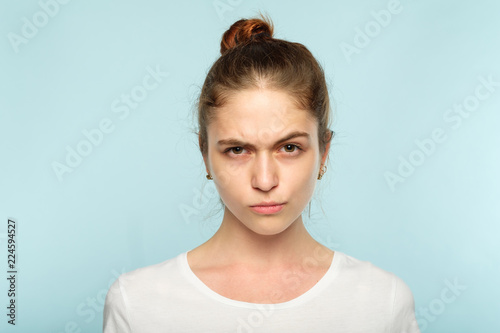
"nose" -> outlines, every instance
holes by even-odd
[[[277,186],[279,182],[278,175],[278,169],[273,157],[266,153],[257,153],[257,155],[255,158],[254,163],[252,167],[252,175],[251,184],[253,188],[259,189],[266,192]]]

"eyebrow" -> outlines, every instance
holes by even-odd
[[[217,145],[222,146],[222,145],[239,146],[249,147],[250,148],[255,149],[255,146],[253,144],[247,143],[237,139],[231,138],[227,139],[225,139],[217,141]],[[293,131],[284,137],[280,139],[275,143],[276,145],[297,137],[305,137],[309,142],[310,136],[307,132],[297,131]]]

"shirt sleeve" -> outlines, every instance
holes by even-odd
[[[121,288],[120,281],[119,277],[111,286],[107,294],[104,307],[103,316],[103,333],[132,333],[129,323],[127,313],[126,302]]]
[[[414,306],[414,298],[410,289],[403,280],[396,276],[393,311],[393,325],[390,333],[421,333],[416,320]]]

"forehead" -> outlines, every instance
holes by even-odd
[[[312,138],[317,133],[317,126],[316,122],[309,111],[298,108],[293,98],[287,93],[279,90],[263,89],[249,89],[233,93],[228,98],[223,106],[215,110],[215,116],[213,120],[207,128],[209,139],[216,141],[230,137],[234,138],[250,140],[257,144],[262,143],[262,144],[279,139],[285,134],[294,131],[308,132]]]

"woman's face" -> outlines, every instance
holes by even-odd
[[[328,154],[329,144],[324,154],[320,155],[316,120],[310,116],[309,112],[296,107],[292,98],[283,91],[264,89],[249,89],[231,94],[224,106],[217,109],[215,118],[207,128],[208,138],[208,155],[204,158],[208,170],[212,176],[220,196],[226,207],[225,218],[229,218],[258,234],[267,235],[278,234],[286,229],[301,216],[302,212],[312,197],[320,167]],[[260,205],[267,205],[274,202],[280,205],[272,207],[254,207]]]

